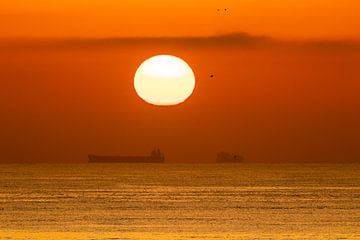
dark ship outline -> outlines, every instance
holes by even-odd
[[[134,156],[100,155],[94,155],[92,154],[88,155],[88,163],[163,163],[165,162],[165,158],[163,153],[161,152],[159,148],[156,148],[151,151],[150,155],[146,156]],[[244,159],[243,156],[227,152],[220,152],[217,154],[216,161],[218,163],[242,163]]]
[[[154,148],[156,149],[152,150],[149,156],[120,156],[112,155],[114,156],[99,155],[94,155],[92,154],[88,155],[89,160],[87,161],[90,163],[163,163],[165,162],[165,158],[163,153],[158,148]]]
[[[244,157],[240,155],[227,152],[219,152],[217,155],[216,162],[219,163],[242,163],[244,161]]]

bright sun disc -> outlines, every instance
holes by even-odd
[[[148,59],[141,64],[137,70],[134,79],[134,86],[137,93],[143,100],[151,104],[164,106],[169,105],[175,105],[184,102],[193,92],[195,85],[195,77],[193,71],[187,63],[180,58],[168,55],[158,55],[160,56],[155,56]]]

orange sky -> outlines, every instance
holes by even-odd
[[[169,162],[195,161],[206,162],[213,161],[217,152],[223,150],[243,154],[248,161],[360,161],[360,94],[359,70],[360,54],[360,0],[226,0],[220,1],[198,0],[156,0],[152,1],[128,0],[10,0],[0,2],[0,162],[33,161],[85,161],[87,154],[146,154],[156,145],[163,149]],[[134,73],[142,61],[159,53],[174,55],[187,61],[195,72],[196,86],[193,95],[183,104],[173,107],[158,108],[147,104],[137,96],[133,86]],[[263,35],[289,41],[257,36]]]
[[[134,36],[198,36],[222,34],[232,32],[245,32],[257,35],[266,35],[283,38],[360,38],[360,2],[356,0],[226,0],[219,1],[205,0],[156,0],[152,1],[140,0],[126,0],[122,1],[114,0],[13,0],[0,2],[0,37],[111,37]],[[218,8],[223,9],[227,7],[228,11],[217,12]]]
[[[167,161],[174,162],[192,161],[199,162],[213,162],[217,152],[222,150],[244,154],[246,161],[360,161],[360,115],[359,74],[360,46],[345,42],[290,43],[274,42],[240,35],[220,38],[188,39],[116,39],[109,41],[96,41],[92,40],[55,42],[49,41],[27,41],[0,43],[0,161],[65,161],[70,162],[85,161],[87,154],[147,154],[156,144],[165,152]],[[155,107],[146,103],[137,96],[133,86],[133,79],[136,69],[142,61],[155,54],[173,54],[186,60],[193,69],[196,76],[196,87],[192,96],[183,104],[172,107]]]

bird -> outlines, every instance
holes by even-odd
[[[210,78],[213,78],[215,76],[212,74],[211,73]]]
[[[217,10],[219,13],[220,10],[227,11],[228,9],[227,8],[221,9],[218,8]]]

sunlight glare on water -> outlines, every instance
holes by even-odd
[[[61,164],[57,165],[43,164],[12,165],[0,165],[0,239],[28,240],[37,239],[77,239],[81,240],[100,239],[312,239],[360,239],[360,165],[320,164],[240,164],[236,165],[204,164],[193,165],[189,164]]]

